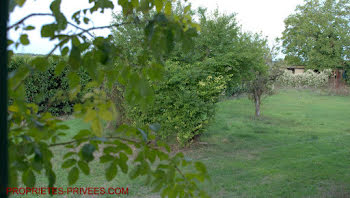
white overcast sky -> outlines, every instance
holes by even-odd
[[[284,19],[294,11],[297,5],[302,4],[304,0],[189,0],[192,4],[192,8],[196,8],[200,6],[208,8],[209,12],[217,8],[222,12],[229,14],[230,13],[236,13],[238,22],[242,27],[244,31],[248,31],[256,33],[261,33],[268,37],[271,46],[275,38],[280,37],[282,32],[284,29]],[[31,19],[26,21],[26,24],[33,24],[38,28],[29,33],[31,43],[29,46],[21,47],[14,51],[20,53],[26,53],[41,54],[48,53],[55,44],[47,39],[42,39],[40,36],[40,25],[52,22],[51,17],[34,17]],[[23,8],[16,8],[15,11],[10,14],[10,25],[27,15],[36,12],[42,13],[49,12],[49,6],[51,1],[45,0],[27,0],[27,1]],[[67,16],[71,16],[74,10],[78,8],[89,8],[88,0],[62,0],[61,9]],[[96,26],[105,25],[109,25],[112,20],[111,11],[109,11],[102,14],[93,14],[93,24]],[[19,32],[9,31],[9,37],[15,40],[18,38]],[[104,29],[103,31],[95,32],[95,34],[103,36],[108,35],[109,31]]]

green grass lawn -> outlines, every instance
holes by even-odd
[[[263,100],[262,116],[259,120],[254,118],[254,105],[245,98],[224,101],[219,103],[217,109],[217,116],[208,129],[199,140],[208,144],[195,144],[188,148],[184,149],[186,155],[193,159],[200,160],[206,164],[212,181],[201,185],[214,197],[260,197],[264,198],[281,197],[285,198],[290,197],[350,197],[350,97],[321,95],[310,91],[285,90]],[[116,186],[129,187],[129,197],[146,197],[148,190],[143,185],[143,179],[131,180],[125,175],[119,174],[113,182],[106,182],[104,178],[104,165],[93,163],[90,176],[82,176],[77,185],[81,187],[95,186],[112,187]],[[57,186],[66,186],[67,171],[61,169],[57,163]],[[71,127],[70,131],[72,135],[79,129],[89,126],[76,119],[65,121]],[[57,155],[56,160],[60,162],[64,148],[58,146],[55,151]],[[40,177],[37,186],[46,186],[46,179]]]

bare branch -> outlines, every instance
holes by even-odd
[[[132,22],[127,22],[116,24],[109,25],[105,26],[92,27],[87,29],[83,29],[83,31],[75,35],[79,36],[87,32],[100,29],[109,29],[114,27],[118,27],[120,26],[134,23],[134,21]]]
[[[85,33],[87,33],[93,37],[95,36],[91,35],[90,31],[102,29],[107,29],[115,27],[118,27],[124,25],[135,23],[134,21],[130,22],[127,22],[115,24],[103,26],[92,27],[87,29],[82,28],[75,25],[71,23],[69,24],[72,25],[78,29],[82,30],[81,32],[74,34],[68,35],[62,34],[58,34],[53,36],[52,39],[60,37],[69,37],[80,36],[84,34]]]
[[[61,43],[67,39],[71,37],[78,36],[80,36],[84,34],[84,33],[88,33],[91,37],[95,37],[89,32],[91,31],[101,29],[107,29],[115,27],[118,27],[123,25],[135,23],[133,22],[127,22],[116,24],[109,25],[105,26],[92,27],[87,29],[82,28],[70,22],[67,23],[78,29],[83,30],[80,32],[75,34],[69,35],[61,34],[55,35],[52,39],[60,37],[65,37],[67,38],[63,40],[59,43],[55,45],[53,49],[47,54],[47,58],[48,57],[58,48],[60,44]]]
[[[60,46],[60,44],[64,42],[68,39],[69,39],[69,37],[67,34],[67,38],[64,39],[54,46],[52,50],[46,55],[46,59],[47,58],[51,55],[52,55],[55,50]]]
[[[84,31],[86,31],[86,29],[80,27],[68,21],[67,23],[72,26],[76,28],[77,29]],[[92,37],[93,37],[95,36],[90,33],[91,32],[86,32]]]
[[[53,16],[53,14],[49,13],[33,13],[31,14],[30,14],[20,20],[14,24],[8,27],[7,26],[7,31],[8,31],[13,28],[21,24],[26,20],[34,16]]]

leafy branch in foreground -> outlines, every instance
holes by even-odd
[[[78,181],[80,173],[90,175],[89,163],[95,160],[108,165],[106,171],[106,177],[108,181],[113,180],[118,174],[119,170],[128,174],[133,179],[140,176],[146,176],[148,185],[152,187],[155,192],[161,192],[162,197],[207,197],[207,194],[198,187],[198,181],[202,182],[209,177],[205,167],[202,163],[188,161],[181,152],[172,157],[168,146],[161,142],[157,142],[157,147],[161,146],[165,149],[154,148],[149,142],[155,138],[156,127],[144,127],[136,128],[125,125],[120,126],[114,132],[115,136],[104,138],[103,124],[116,118],[118,113],[113,102],[104,91],[112,88],[114,83],[118,83],[125,87],[125,100],[132,105],[138,105],[142,108],[153,102],[153,92],[149,85],[149,81],[160,79],[154,74],[160,74],[167,54],[172,51],[174,43],[181,42],[185,48],[198,31],[198,27],[193,21],[189,14],[190,6],[186,6],[181,14],[174,14],[172,10],[172,1],[168,0],[118,1],[118,3],[110,0],[90,0],[92,7],[75,12],[72,17],[75,23],[69,22],[60,9],[61,0],[53,0],[50,6],[51,13],[34,13],[25,17],[13,25],[8,27],[23,30],[18,41],[8,41],[10,47],[31,44],[27,34],[23,32],[32,30],[36,27],[30,25],[22,26],[27,19],[34,16],[54,16],[55,22],[41,26],[41,37],[49,39],[58,43],[46,56],[38,56],[9,74],[9,95],[11,102],[8,119],[10,127],[9,138],[10,162],[10,175],[11,187],[19,185],[18,177],[26,186],[31,187],[36,184],[36,175],[44,173],[48,180],[48,186],[53,187],[56,182],[56,174],[52,164],[53,157],[52,146],[64,146],[68,149],[61,167],[68,170],[68,184],[73,185]],[[69,88],[66,95],[71,101],[79,99],[80,103],[75,103],[73,116],[81,119],[90,124],[90,129],[80,131],[70,142],[62,143],[57,143],[58,139],[63,136],[68,128],[62,121],[47,112],[39,112],[38,106],[27,102],[25,98],[25,88],[22,82],[36,71],[46,71],[48,67],[48,56],[58,61],[55,70],[55,74],[61,74],[66,67],[71,68],[67,74]],[[90,31],[126,25],[124,24],[115,24],[98,27],[83,28],[78,25],[83,22],[88,26],[90,19],[87,13],[102,12],[106,9],[112,9],[117,5],[122,6],[124,16],[129,16],[148,13],[155,9],[155,13],[147,22],[143,34],[145,52],[151,52],[152,59],[145,60],[141,58],[146,54],[138,54],[138,66],[145,67],[155,64],[159,67],[152,67],[140,73],[133,70],[133,63],[128,62],[120,55],[121,47],[112,44],[112,36],[104,37],[93,37]],[[81,79],[78,74],[80,69],[85,70],[91,79],[84,87],[80,83]],[[67,33],[69,25],[81,31],[74,34]],[[63,58],[50,55],[58,48]],[[22,7],[26,1],[16,1]],[[125,23],[135,23],[135,19]],[[100,157],[96,158],[95,153],[99,153]]]

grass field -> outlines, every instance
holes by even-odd
[[[216,118],[200,139],[201,142],[205,142],[209,144],[195,144],[188,148],[184,149],[185,154],[191,158],[202,161],[206,164],[212,181],[201,185],[214,197],[258,197],[265,198],[281,197],[285,198],[290,197],[350,197],[350,97],[321,95],[310,91],[285,90],[263,100],[262,117],[258,119],[254,118],[254,105],[245,98],[223,101],[218,104]],[[113,182],[106,182],[104,178],[104,166],[96,163],[93,167],[90,176],[82,176],[77,185],[81,187],[94,186],[111,187],[115,186],[128,187],[130,195],[125,197],[158,197],[153,195],[144,196],[148,191],[143,185],[143,179],[132,181],[124,175],[119,174]],[[73,135],[74,131],[89,126],[74,118],[65,122],[71,127],[70,131]],[[67,171],[63,170],[57,165],[57,186],[65,186]],[[58,155],[57,161],[61,161],[62,152],[63,148],[57,147],[55,151]],[[40,178],[37,186],[46,186],[46,179]]]

